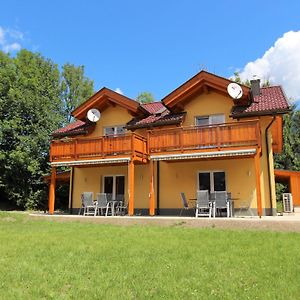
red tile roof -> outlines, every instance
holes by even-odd
[[[165,108],[165,106],[161,103],[163,102],[154,102],[150,103],[142,104],[142,107],[146,110],[151,114],[155,114],[156,112],[161,110]]]
[[[145,118],[139,119],[134,119],[131,121],[127,123],[126,128],[130,129],[143,128],[155,126],[166,125],[174,124],[178,124],[182,122],[186,114],[185,112],[181,113],[171,113],[167,110],[160,114],[152,115]]]
[[[270,87],[261,88],[260,95],[253,97],[253,101],[247,106],[239,106],[237,105],[233,107],[232,112],[232,116],[239,116],[258,115],[278,113],[282,112],[287,112],[289,109],[289,105],[282,89],[279,85]]]
[[[277,113],[283,113],[289,111],[289,105],[282,89],[279,85],[271,87],[261,88],[261,92],[260,95],[254,97],[250,104],[247,106],[238,105],[238,102],[232,109],[232,117],[240,117],[260,115],[265,115]],[[172,124],[180,124],[183,120],[186,113],[173,113],[168,109],[164,105],[162,102],[154,102],[152,103],[143,104],[140,106],[144,109],[145,113],[147,112],[151,115],[145,115],[142,117],[136,117],[126,124],[126,129],[144,128],[148,127]],[[95,125],[78,120],[55,131],[52,135],[55,137],[59,137],[73,135],[85,134],[90,126],[94,126]]]
[[[70,135],[74,135],[85,134],[88,127],[94,126],[94,124],[87,123],[80,120],[78,120],[68,124],[68,125],[57,130],[52,133],[52,136],[57,137],[65,136]]]

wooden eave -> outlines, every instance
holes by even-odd
[[[70,181],[70,171],[64,171],[66,172],[57,173],[56,178],[57,183],[69,183]],[[47,176],[43,176],[44,181],[49,184],[51,180],[51,175],[45,175]]]
[[[227,89],[229,83],[234,82],[230,80],[210,73],[202,70],[200,72],[162,99],[163,104],[170,109],[178,108],[179,110],[182,109],[182,104],[186,101],[192,96],[200,92],[208,93],[210,89],[214,90],[228,96]],[[243,98],[239,99],[239,103],[248,103],[250,95],[250,88],[244,85],[240,85],[243,91]]]
[[[115,106],[116,105],[120,106],[124,108],[133,116],[141,116],[149,114],[138,102],[104,87],[92,96],[86,101],[75,109],[72,113],[73,117],[80,120],[85,120],[87,111],[92,108],[96,108],[102,111],[106,109],[109,105]]]
[[[300,173],[299,171],[285,170],[278,169],[274,169],[274,174],[276,178],[281,179],[288,179],[293,176],[298,177],[300,178]]]

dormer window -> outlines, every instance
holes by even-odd
[[[225,115],[223,114],[217,114],[213,115],[201,116],[196,116],[195,119],[195,125],[198,126],[205,126],[214,124],[218,124],[225,123]]]
[[[108,136],[115,135],[124,135],[125,133],[125,126],[123,125],[118,125],[120,126],[104,127],[104,135]]]

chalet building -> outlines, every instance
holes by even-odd
[[[253,80],[251,88],[240,84],[241,93],[236,100],[228,94],[228,85],[233,82],[205,71],[201,71],[158,102],[142,104],[104,87],[72,112],[75,122],[54,132],[50,150],[50,158],[52,169],[49,197],[49,212],[54,213],[56,176],[58,167],[71,167],[69,206],[73,211],[81,207],[81,196],[82,192],[111,193],[113,199],[118,195],[123,195],[128,204],[128,215],[179,215],[182,208],[180,193],[184,192],[188,199],[196,198],[196,190],[225,191],[230,193],[234,203],[234,209],[238,210],[241,203],[248,202],[253,215],[273,215],[276,211],[276,205],[273,154],[282,151],[282,115],[289,111],[289,106],[281,86],[260,87],[259,80]],[[96,122],[87,121],[87,114],[93,108],[101,112],[101,118]]]

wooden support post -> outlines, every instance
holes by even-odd
[[[260,173],[261,173],[260,168],[260,153],[258,150],[254,157],[255,163],[255,171],[256,185],[257,203],[257,212],[259,217],[261,218],[262,214],[262,210],[261,195],[261,190]]]
[[[128,212],[131,217],[134,213],[134,163],[132,159],[129,163],[128,168],[128,172],[129,184],[128,182],[129,188],[129,203]]]
[[[51,179],[49,189],[49,204],[48,202],[49,210],[49,214],[53,214],[54,212],[55,201],[55,197],[56,179],[56,169],[54,166],[52,169],[51,175]]]
[[[149,198],[149,214],[150,216],[154,216],[155,214],[155,204],[154,187],[154,161],[150,159],[150,184],[149,189],[150,187]]]

